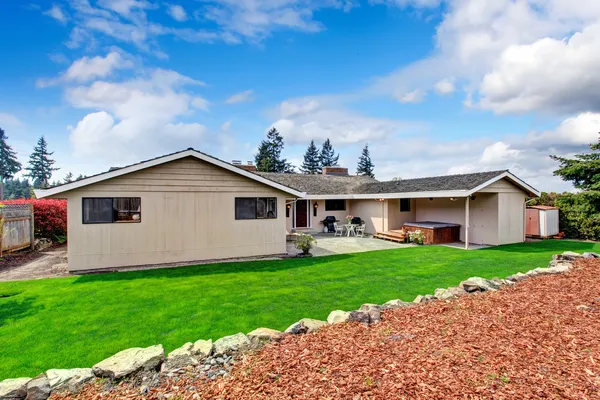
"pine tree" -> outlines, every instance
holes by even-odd
[[[358,162],[357,170],[357,174],[367,176],[374,178],[375,176],[373,172],[374,170],[374,166],[371,160],[369,151],[367,143],[362,151],[361,155]]]
[[[20,171],[22,166],[18,161],[16,157],[16,153],[12,150],[11,146],[8,145],[6,141],[8,138],[5,134],[4,130],[0,129],[0,200],[4,198],[4,183],[7,179],[11,179],[16,173]]]
[[[339,154],[336,155],[332,145],[328,137],[324,143],[323,143],[320,155],[320,161],[321,167],[334,166],[338,165]]]
[[[81,174],[79,174],[75,180],[78,181],[86,178],[87,177]]]
[[[65,177],[63,181],[65,184],[73,182],[73,176],[72,172],[69,171]]]
[[[316,174],[321,173],[320,157],[319,152],[313,140],[312,139],[308,147],[304,156],[304,161],[300,168],[301,171],[306,174]]]
[[[34,179],[34,187],[39,188],[43,188],[48,187],[49,181],[52,176],[53,171],[59,170],[59,168],[54,168],[55,160],[49,157],[55,153],[48,151],[47,143],[43,135],[41,136],[34,148],[33,153],[30,155],[29,164],[26,170],[29,171],[25,176]]]
[[[600,191],[600,137],[597,144],[590,144],[591,153],[579,154],[575,155],[573,159],[551,155],[552,159],[560,163],[560,168],[554,172],[554,175],[560,177],[564,180],[573,182],[574,187],[586,191],[594,190],[595,191]]]
[[[255,156],[255,162],[258,171],[265,172],[292,173],[294,169],[292,165],[285,159],[281,159],[281,153],[284,147],[283,138],[274,126],[267,134],[267,139],[262,141],[259,147],[258,152]]]

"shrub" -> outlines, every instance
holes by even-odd
[[[302,250],[303,254],[304,255],[308,255],[316,242],[316,241],[313,236],[306,234],[299,234],[294,244],[295,246],[298,250]]]
[[[424,243],[425,236],[424,233],[419,230],[412,232],[409,233],[409,241],[416,244],[421,245]]]
[[[12,200],[2,201],[3,204],[33,204],[34,212],[34,221],[35,237],[39,238],[44,237],[56,241],[65,240],[67,233],[67,204],[66,200],[41,199],[30,199],[26,200]]]

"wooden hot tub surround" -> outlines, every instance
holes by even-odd
[[[419,230],[425,235],[424,244],[438,244],[458,242],[460,241],[460,224],[427,221],[423,221],[421,222],[410,222],[404,224],[403,229],[408,232],[413,232]]]

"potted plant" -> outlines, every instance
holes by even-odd
[[[297,249],[302,251],[301,256],[310,256],[310,251],[314,246],[317,242],[312,235],[300,233],[297,237],[295,241],[294,245]]]
[[[347,215],[346,217],[348,224],[351,224],[354,217],[353,215]]]

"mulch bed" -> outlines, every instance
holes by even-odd
[[[366,327],[356,323],[327,326],[315,334],[285,337],[281,343],[271,344],[237,364],[230,377],[207,382],[184,376],[172,378],[148,394],[140,395],[139,388],[123,382],[108,392],[97,384],[90,385],[78,394],[55,395],[53,399],[116,399],[120,398],[233,399],[516,399],[600,399],[600,260],[581,260],[569,274],[535,277],[497,292],[466,296],[454,301],[437,301],[420,306],[385,312],[382,323]]]
[[[45,252],[64,247],[66,247],[66,244],[53,243],[55,244],[41,251],[34,251],[27,249],[9,253],[4,252],[1,258],[0,256],[0,273],[8,271],[12,269],[17,268],[21,266],[37,259],[43,256]]]

